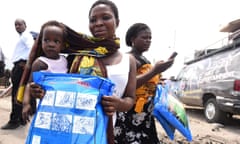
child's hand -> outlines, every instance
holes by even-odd
[[[43,97],[45,93],[45,92],[41,87],[40,85],[36,84],[33,82],[31,83],[30,83],[29,87],[30,91],[30,95],[35,98],[41,98],[39,99],[43,98]]]
[[[30,121],[31,110],[31,106],[28,102],[28,104],[23,104],[22,117],[24,122],[26,122],[26,123]]]

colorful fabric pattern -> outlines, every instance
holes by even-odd
[[[68,35],[67,37],[66,48],[61,52],[64,53],[76,55],[80,55],[98,57],[103,57],[109,55],[113,53],[119,49],[120,45],[120,43],[119,38],[114,39],[116,40],[103,39],[92,37],[75,31],[66,25],[65,25]],[[29,56],[29,60],[28,60],[26,65],[19,85],[19,89],[17,95],[17,102],[21,104],[22,103],[25,87],[29,79],[30,74],[31,70],[31,66],[34,60],[38,57],[44,55],[41,46],[41,40],[37,40],[39,39],[37,38],[32,48]]]
[[[118,112],[117,114],[117,118],[116,123],[114,128],[115,144],[161,144],[161,142],[158,138],[158,137],[155,124],[155,120],[152,114],[153,108],[153,103],[155,91],[156,84],[159,80],[159,76],[156,76],[150,80],[136,91],[137,100],[136,104],[132,109],[127,112]],[[150,70],[151,66],[150,62],[138,56],[134,56],[138,61],[142,63],[142,67],[138,68],[137,74],[141,74],[145,73]]]
[[[142,111],[143,107],[143,106],[147,101],[149,96],[150,97],[155,95],[156,85],[158,84],[159,80],[159,75],[157,75],[155,76],[146,83],[140,87],[136,90],[136,102],[135,111],[139,113],[140,112]],[[137,70],[137,75],[143,74],[147,72],[152,68],[151,64],[145,64]]]

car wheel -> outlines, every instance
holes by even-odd
[[[225,120],[226,114],[226,113],[221,110],[220,110],[218,106],[215,98],[212,98],[208,99],[205,105],[204,110],[204,114],[207,121],[207,122],[211,123],[216,122],[223,122],[224,118]]]

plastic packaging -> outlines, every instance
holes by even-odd
[[[33,119],[29,129],[29,133],[25,144],[77,144],[107,144],[106,136],[106,132],[108,117],[104,113],[100,103],[102,95],[111,95],[114,85],[111,81],[96,76],[92,76],[76,74],[57,74],[42,72],[35,72],[33,76],[35,82],[42,86],[46,92],[44,98],[40,100],[37,111]]]
[[[153,114],[160,123],[164,129],[170,139],[173,140],[174,138],[175,129],[176,130],[178,130],[188,141],[192,141],[192,137],[188,122],[188,120],[186,112],[181,102],[173,96],[168,94],[168,90],[167,86],[165,87],[161,86],[163,85],[158,85],[156,91],[156,95],[154,99],[154,107]]]

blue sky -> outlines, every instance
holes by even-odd
[[[151,48],[145,55],[153,62],[157,60],[166,60],[174,50],[179,53],[173,66],[162,75],[168,77],[172,75],[177,75],[177,73],[183,65],[184,57],[191,55],[196,49],[201,49],[227,35],[226,33],[220,33],[219,30],[230,21],[240,18],[239,8],[240,0],[169,0],[165,1],[149,0],[113,0],[117,5],[119,9],[120,19],[120,25],[117,31],[117,35],[122,39],[121,44],[121,49],[124,51],[131,49],[125,46],[124,38],[127,28],[132,24],[136,22],[142,22],[147,24],[151,27],[153,36]],[[91,5],[95,0],[24,0],[9,0],[1,2],[0,11],[1,23],[0,32],[0,45],[8,58],[11,58],[12,53],[17,35],[14,26],[14,20],[17,18],[21,18],[25,19],[28,27],[28,30],[39,31],[42,24],[48,20],[54,19],[63,22],[78,31],[90,34],[88,28],[88,12]]]

